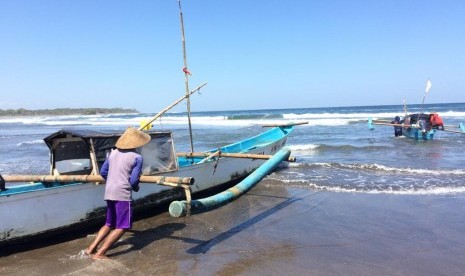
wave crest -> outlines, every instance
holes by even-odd
[[[309,168],[318,169],[318,168],[341,169],[347,169],[361,171],[384,172],[388,172],[410,174],[433,175],[459,175],[457,176],[465,175],[465,170],[459,169],[447,170],[449,169],[432,169],[406,168],[400,168],[377,164],[346,164],[334,162],[327,163],[323,162],[318,163],[295,163],[292,167]]]

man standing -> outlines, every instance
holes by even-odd
[[[92,243],[84,252],[90,255],[93,254],[92,259],[107,259],[105,255],[108,249],[117,241],[118,241],[127,230],[132,228],[132,191],[138,192],[139,188],[139,181],[142,171],[143,157],[135,150],[151,141],[151,136],[134,128],[128,128],[118,140],[115,145],[116,149],[112,151],[105,161],[100,171],[101,176],[106,179],[105,194],[104,198],[107,203],[106,223],[100,230]],[[104,241],[101,247],[97,250],[98,245]]]
[[[443,130],[444,130],[444,127],[442,119],[437,113],[432,113],[430,118],[430,122],[432,126],[432,128]]]
[[[390,123],[393,124],[398,125],[400,126],[394,126],[394,131],[395,137],[403,136],[402,135],[402,128],[400,120],[400,117],[398,116],[396,116],[394,120]]]

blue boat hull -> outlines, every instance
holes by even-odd
[[[432,129],[423,133],[421,129],[415,128],[404,128],[402,132],[403,135],[408,138],[418,140],[433,140],[434,135],[436,130],[434,129]]]

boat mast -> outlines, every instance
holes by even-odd
[[[193,142],[192,135],[191,116],[190,111],[190,100],[189,79],[188,79],[191,74],[187,66],[187,59],[185,41],[183,17],[180,0],[178,0],[178,4],[180,13],[180,20],[181,26],[182,40],[183,52],[184,66],[183,70],[185,77],[185,90],[186,94],[187,110],[188,120],[189,130],[190,140],[191,152],[194,152]]]
[[[405,97],[403,100],[404,112],[404,120],[407,116],[407,105]]]
[[[426,84],[425,92],[423,98],[421,106],[420,114],[424,113],[423,112],[423,107],[426,96],[429,92],[430,88],[431,90],[431,85],[432,85],[430,80],[429,78]]]

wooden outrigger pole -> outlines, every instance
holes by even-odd
[[[99,182],[104,183],[106,180],[100,175],[3,175],[2,179],[6,182],[61,182],[65,183],[70,182]],[[177,186],[177,184],[181,184],[190,185],[194,184],[194,178],[190,177],[169,177],[149,175],[143,175],[139,178],[141,183],[151,183],[164,185],[171,186]]]
[[[192,94],[198,91],[204,86],[208,83],[206,82],[204,82],[204,83],[197,87],[196,88],[180,98],[164,109],[162,110],[158,113],[150,120],[148,122],[144,122],[139,128],[139,130],[143,130],[147,127],[153,122],[165,113],[176,105],[183,100],[187,98]]]
[[[194,158],[192,157],[221,157],[236,158],[257,159],[270,159],[273,155],[256,154],[240,153],[225,153],[218,151],[217,151],[213,153],[205,152],[200,152],[202,153],[196,152],[191,153],[187,152],[178,152],[175,154],[179,157]],[[287,159],[283,161],[286,161],[291,162],[295,162],[296,158],[291,156]],[[210,155],[215,154],[215,156]]]
[[[178,4],[180,13],[180,18],[181,28],[182,38],[183,54],[184,66],[183,70],[185,77],[185,88],[186,94],[187,110],[188,120],[190,139],[191,152],[194,152],[193,141],[192,131],[191,120],[190,108],[189,85],[189,75],[191,74],[189,70],[188,69],[187,62],[187,58],[185,42],[184,26],[183,21],[183,17],[180,0],[178,0]]]

